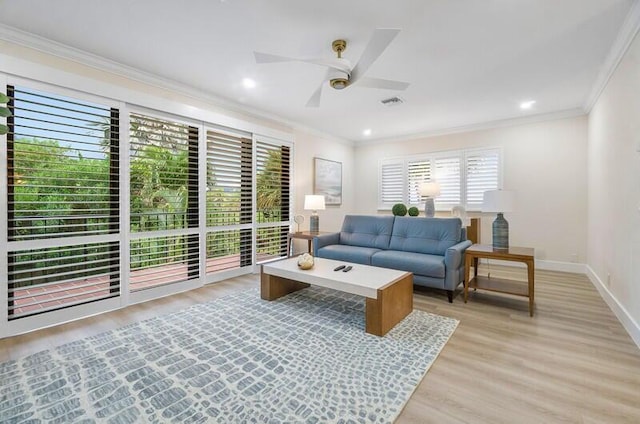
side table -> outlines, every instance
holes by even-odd
[[[311,253],[312,249],[311,245],[313,238],[323,234],[328,234],[328,232],[320,232],[303,231],[299,232],[289,232],[287,236],[287,257],[292,257],[292,239],[303,239],[308,241],[308,252]]]
[[[465,251],[465,272],[464,295],[464,302],[467,302],[469,288],[505,293],[526,297],[529,299],[529,314],[533,317],[534,297],[534,259],[535,249],[526,247],[513,247],[503,250],[494,250],[492,246],[488,245],[474,244]],[[478,276],[478,260],[481,258],[509,261],[522,262],[526,264],[528,277],[528,284],[513,280],[501,278]],[[474,274],[472,279],[470,275],[470,267],[474,266]]]

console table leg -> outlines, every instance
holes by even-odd
[[[534,274],[534,261],[527,261],[528,278],[529,302],[529,309],[530,317],[533,317],[534,301],[534,291],[535,293],[534,287],[535,283]]]
[[[467,303],[468,292],[469,284],[471,279],[470,272],[471,263],[472,259],[471,255],[467,254],[465,254],[465,271],[463,283],[464,287],[463,291],[464,293],[464,303]]]

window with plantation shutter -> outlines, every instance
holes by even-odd
[[[462,205],[469,211],[481,211],[484,191],[497,189],[501,187],[502,154],[500,148],[455,151],[449,151],[402,158],[389,159],[381,161],[379,167],[379,180],[378,201],[379,209],[390,209],[396,203],[403,203],[409,206],[420,205],[424,204],[425,199],[419,195],[419,189],[422,182],[431,181],[436,181],[440,184],[441,194],[435,198],[436,211],[449,211],[453,206]]]
[[[257,139],[255,148],[256,200],[256,262],[260,263],[274,259],[287,256],[287,235],[290,224],[290,184],[291,162],[291,148],[287,145],[271,143],[265,140]]]
[[[404,201],[405,186],[404,167],[403,161],[386,161],[381,163],[379,171],[379,201],[378,199],[379,208],[391,208],[394,204],[399,203]]]
[[[438,156],[434,158],[435,176],[435,180],[440,184],[441,194],[435,198],[435,202],[436,208],[441,210],[445,209],[449,209],[454,206],[462,203],[461,183],[461,159],[459,154],[455,156]]]
[[[419,160],[414,160],[408,161],[407,170],[407,185],[408,193],[407,204],[412,206],[416,205],[423,204],[425,200],[420,194],[420,187],[423,182],[430,181],[432,178],[432,164],[430,159],[423,159]]]
[[[120,295],[118,234],[119,229],[119,112],[117,108],[21,86],[7,86],[8,105],[13,115],[6,120],[10,131],[7,135],[7,202],[8,314],[10,320]]]
[[[130,261],[130,288],[134,291],[197,278],[199,264],[198,254],[199,246],[197,230],[189,230],[198,227],[198,128],[156,117],[132,113],[130,117]]]
[[[251,266],[253,258],[252,237],[253,228],[252,139],[221,132],[208,130],[207,135],[207,199],[206,203],[207,235],[207,274]]]
[[[252,272],[259,263],[285,257],[290,220],[293,155],[291,143],[183,117],[69,89],[4,74],[10,116],[6,118],[7,134],[0,137],[3,141],[0,175],[6,176],[0,191],[5,198],[0,204],[0,215],[6,217],[0,250],[4,267],[0,297],[0,338],[13,335],[200,286],[209,282]]]
[[[495,190],[500,188],[500,149],[489,149],[487,150],[469,151],[465,155],[466,181],[466,207],[470,210],[480,210],[482,206],[484,192],[490,190]]]

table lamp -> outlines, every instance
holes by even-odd
[[[325,209],[325,200],[324,195],[305,195],[304,208],[306,210],[312,210],[312,214],[310,217],[310,232],[319,232],[319,217],[316,211]]]
[[[503,212],[512,212],[514,209],[514,203],[515,194],[513,191],[501,190],[484,191],[482,212],[493,212],[497,213],[497,217],[493,223],[492,228],[493,248],[497,250],[509,250],[509,229],[507,220],[503,216]]]
[[[422,197],[426,197],[425,204],[425,215],[431,218],[435,216],[435,211],[434,198],[441,194],[440,185],[434,181],[428,182],[423,182],[420,186],[419,192]]]

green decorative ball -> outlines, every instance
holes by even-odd
[[[408,209],[408,215],[414,217],[419,215],[419,210],[417,207],[413,206]]]
[[[405,216],[407,213],[407,208],[404,204],[400,203],[393,205],[392,210],[393,215],[398,216]]]

